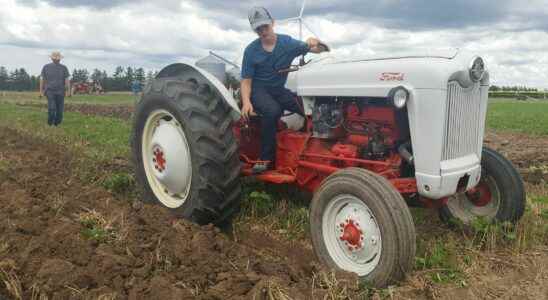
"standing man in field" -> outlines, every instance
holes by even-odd
[[[255,174],[263,172],[271,168],[275,159],[277,123],[284,110],[304,114],[296,101],[295,96],[291,91],[285,88],[288,73],[283,70],[288,68],[294,59],[309,52],[318,53],[322,52],[320,41],[314,38],[310,38],[305,42],[294,39],[288,35],[276,34],[273,29],[274,21],[268,11],[262,7],[254,7],[249,12],[249,21],[252,29],[259,37],[246,47],[243,58],[241,75],[242,113],[243,118],[247,120],[256,110],[261,116],[261,147],[260,162],[255,164],[251,170]]]
[[[53,126],[57,126],[63,121],[64,101],[64,97],[70,94],[70,89],[69,72],[66,66],[60,63],[62,56],[60,52],[54,51],[50,56],[52,63],[47,64],[42,68],[40,80],[40,96],[46,96],[48,100],[48,125]]]

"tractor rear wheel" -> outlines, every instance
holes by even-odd
[[[416,249],[416,240],[414,223],[408,207],[402,197],[386,179],[376,174],[366,170],[357,168],[348,168],[335,173],[326,178],[315,194],[311,203],[310,218],[311,237],[314,248],[319,260],[331,267],[357,273],[361,279],[377,287],[383,287],[401,279],[412,268]]]
[[[136,108],[132,139],[133,159],[137,181],[142,188],[144,199],[162,204],[176,214],[199,224],[225,224],[239,208],[241,188],[239,179],[240,167],[238,146],[232,131],[231,107],[221,97],[206,84],[197,84],[195,80],[183,81],[177,78],[160,78],[154,80],[146,89]]]
[[[469,224],[478,218],[484,218],[489,221],[495,222],[503,222],[507,221],[514,222],[518,221],[523,215],[525,207],[525,192],[522,178],[513,165],[503,156],[494,150],[484,147],[482,153],[481,165],[482,171],[480,182],[471,190],[451,196],[445,205],[439,211],[441,220],[449,223],[453,220],[457,220],[465,224]]]

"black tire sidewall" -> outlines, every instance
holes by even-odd
[[[496,222],[515,222],[520,219],[523,214],[525,206],[525,192],[522,178],[513,165],[506,158],[496,151],[486,147],[482,149],[481,169],[482,167],[482,177],[487,176],[493,179],[500,195],[500,201],[499,206],[493,221]],[[448,207],[446,206],[440,208],[440,216],[442,220],[448,222],[456,218]]]
[[[151,112],[158,110],[164,110],[170,113],[180,123],[188,143],[191,158],[192,168],[192,173],[191,186],[188,197],[182,205],[176,208],[171,208],[164,205],[161,201],[156,201],[163,206],[173,210],[173,212],[186,218],[190,218],[191,208],[195,206],[194,203],[195,188],[199,183],[194,181],[199,181],[200,179],[197,173],[197,158],[195,154],[195,150],[191,141],[193,140],[192,132],[189,132],[185,125],[189,121],[182,114],[182,109],[177,102],[167,99],[163,95],[157,94],[151,94],[144,97],[142,104],[136,115],[136,134],[134,138],[139,139],[134,141],[136,146],[134,155],[138,160],[138,166],[136,170],[137,176],[143,179],[141,182],[147,182],[143,185],[148,198],[152,198],[157,199],[148,183],[143,163],[142,148],[142,140],[144,127]]]

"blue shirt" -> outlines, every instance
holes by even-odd
[[[65,93],[65,81],[70,75],[68,70],[66,66],[59,63],[55,63],[51,62],[53,63],[46,64],[43,68],[41,72],[41,76],[44,81],[45,79],[45,87],[44,92],[51,92],[61,94]]]
[[[247,46],[244,52],[241,75],[242,79],[252,79],[252,86],[273,87],[283,87],[287,79],[287,72],[279,75],[278,71],[289,67],[292,61],[297,57],[301,55],[306,54],[309,50],[307,43],[294,39],[288,35],[278,34],[276,44],[272,52],[265,51],[259,38],[254,41]]]

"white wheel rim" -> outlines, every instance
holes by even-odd
[[[182,126],[171,113],[165,110],[156,110],[150,113],[147,119],[143,130],[142,141],[142,156],[145,173],[149,184],[154,194],[161,203],[170,208],[176,208],[181,206],[185,202],[189,195],[191,185],[192,173],[192,169],[190,149]]]
[[[372,272],[378,264],[380,260],[382,249],[382,239],[379,225],[374,215],[367,205],[357,197],[347,194],[342,194],[332,199],[327,206],[322,217],[322,232],[325,245],[330,256],[338,267],[344,270],[356,273],[360,276],[365,276]]]
[[[501,199],[500,192],[493,177],[489,176],[485,176],[483,179],[489,188],[491,195],[491,201],[487,204],[483,206],[478,206],[472,202],[466,193],[460,193],[450,197],[447,202],[447,207],[453,216],[465,223],[469,223],[478,217],[482,217],[492,221],[495,218],[499,210]]]

